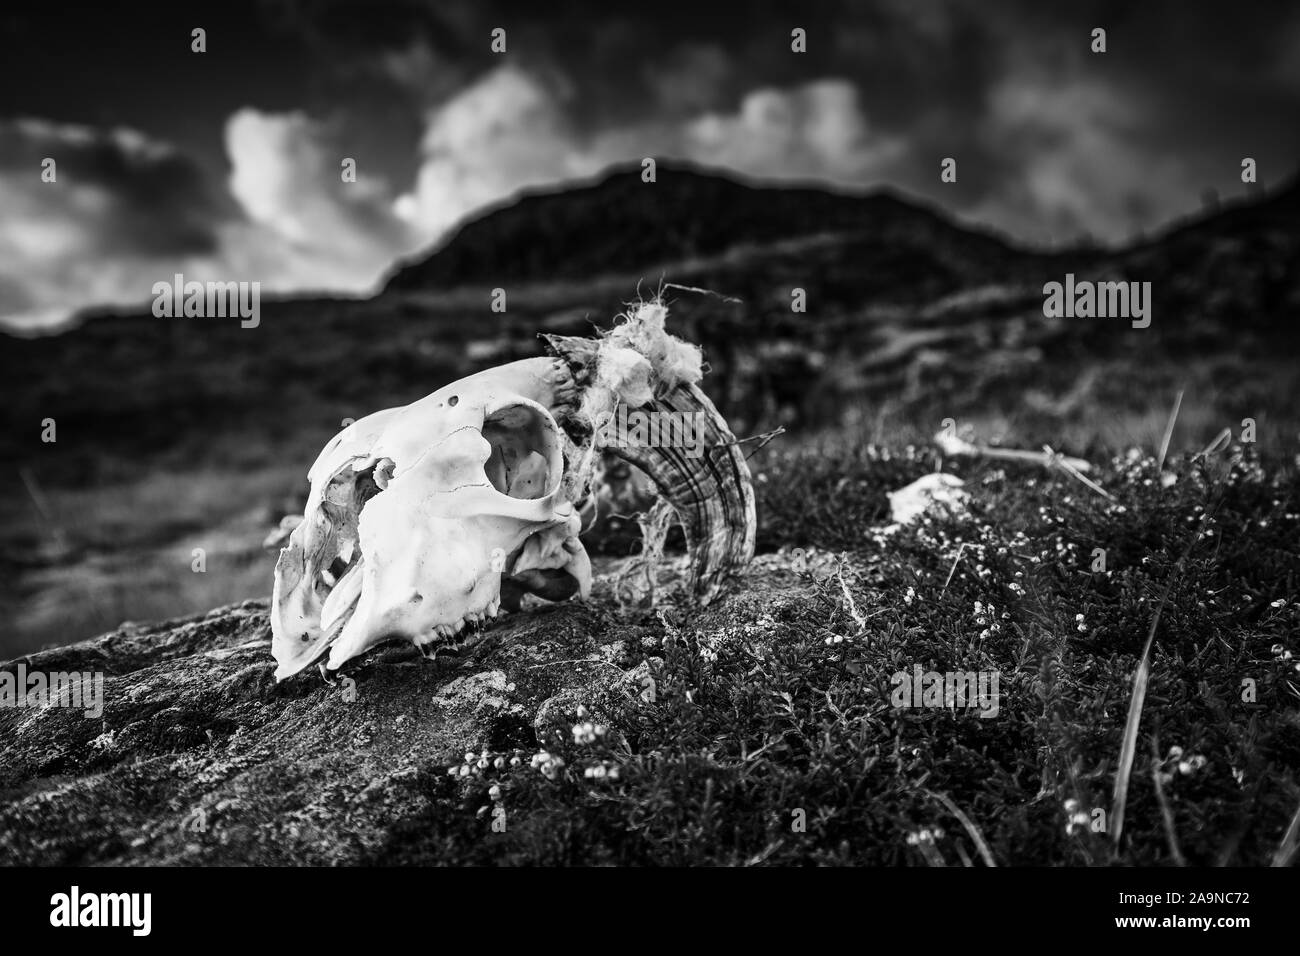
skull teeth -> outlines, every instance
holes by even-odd
[[[496,618],[499,614],[499,599],[495,598],[481,611],[469,611],[463,619],[452,623],[432,625],[426,635],[415,638],[414,642],[424,657],[431,659],[438,653],[454,655],[463,651],[477,642],[484,627],[490,619]],[[457,640],[459,635],[464,635],[465,640]]]

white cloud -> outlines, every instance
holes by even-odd
[[[902,141],[887,137],[871,135],[854,86],[845,80],[825,80],[789,90],[761,89],[745,95],[736,114],[708,114],[686,124],[680,148],[684,157],[722,165],[756,176],[787,179],[814,178],[832,182],[860,184],[866,178],[877,176],[904,153]]]
[[[387,186],[358,168],[356,182],[343,182],[342,161],[349,156],[325,127],[301,113],[267,114],[244,108],[231,116],[226,125],[225,142],[232,169],[228,188],[249,219],[266,233],[266,242],[283,244],[282,254],[267,280],[274,289],[310,288],[326,291],[355,292],[369,290],[395,258],[415,247],[425,236],[414,234],[391,212],[392,198]]]
[[[471,212],[528,187],[591,174],[605,162],[583,150],[565,117],[558,94],[536,77],[510,64],[493,70],[430,113],[421,145],[422,161],[413,191],[401,197],[395,207],[402,218],[427,235],[436,236]]]
[[[588,176],[613,163],[651,156],[691,160],[765,178],[812,179],[855,184],[878,177],[905,152],[901,140],[872,134],[860,107],[856,89],[847,81],[827,80],[789,89],[762,89],[746,94],[734,112],[709,112],[674,121],[630,123],[583,136],[567,119],[564,91],[515,66],[507,64],[492,71],[429,114],[422,144],[423,159],[414,189],[399,199],[395,210],[418,231],[435,236],[474,211],[526,188]]]
[[[361,170],[356,183],[344,183],[339,173],[342,156],[324,129],[300,114],[272,115],[243,109],[229,119],[225,140],[232,168],[228,195],[177,151],[136,131],[24,120],[0,123],[0,297],[0,320],[12,326],[35,328],[56,326],[81,309],[102,306],[137,308],[150,302],[152,284],[180,272],[197,281],[260,281],[265,292],[325,291],[354,293],[372,290],[394,259],[419,247],[430,235],[412,232],[392,212],[392,193]],[[57,177],[53,183],[41,182],[42,159],[55,158]]]

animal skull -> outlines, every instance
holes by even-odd
[[[726,576],[752,558],[755,528],[753,495],[747,467],[725,422],[692,380],[664,364],[665,348],[692,349],[662,331],[663,309],[659,307],[604,340],[546,337],[555,357],[521,360],[463,378],[405,407],[383,410],[356,421],[327,444],[308,473],[311,489],[303,521],[294,529],[277,562],[271,614],[277,679],[283,680],[327,656],[321,669],[332,671],[388,638],[407,638],[428,656],[474,634],[504,606],[514,610],[525,592],[553,600],[590,593],[591,567],[581,541],[578,508],[590,491],[599,452],[605,448],[644,470],[678,513],[691,548],[693,591],[703,603],[712,598]],[[704,455],[690,459],[669,448],[606,446],[594,419],[630,397],[643,409],[705,414]],[[636,388],[621,376],[632,367]]]

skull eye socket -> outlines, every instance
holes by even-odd
[[[551,493],[557,488],[562,477],[562,455],[555,423],[544,410],[527,405],[509,405],[487,415],[482,431],[492,450],[484,467],[489,481],[498,492],[519,499],[537,499]]]

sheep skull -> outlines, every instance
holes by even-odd
[[[465,377],[405,407],[380,411],[354,422],[326,445],[308,474],[311,488],[303,520],[293,531],[277,562],[271,614],[277,679],[283,680],[320,660],[330,672],[388,638],[407,638],[428,655],[456,643],[527,592],[552,600],[589,593],[592,572],[579,536],[578,505],[588,493],[602,441],[591,420],[592,408],[610,409],[621,397],[600,370],[610,351],[594,339],[549,337],[555,357],[522,360]],[[753,556],[754,508],[748,470],[723,419],[693,381],[665,378],[649,358],[640,370],[655,392],[641,407],[705,412],[705,455],[691,460],[668,449],[609,446],[609,450],[642,468],[676,509],[691,545],[694,592],[701,601],[709,601],[727,575]]]

